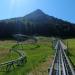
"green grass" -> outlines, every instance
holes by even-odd
[[[9,51],[9,53],[5,55],[0,58],[0,63],[8,62],[9,61],[14,60],[20,57],[19,56],[17,53],[12,51],[11,54]]]
[[[50,57],[51,59],[53,56],[54,52],[51,47],[50,39],[46,37],[41,37],[36,44],[28,44],[30,43],[23,45],[24,51],[27,56],[27,63],[20,67],[18,67],[12,71],[8,73],[4,72],[0,72],[0,75],[27,75],[27,73],[31,71],[33,68],[34,70],[36,66],[37,67],[42,63],[44,63],[47,59],[48,58]],[[4,47],[6,48],[10,48],[12,45],[12,41],[11,44]],[[13,58],[15,57],[17,56],[13,56]],[[4,44],[3,43],[3,45],[4,45]],[[38,45],[39,45],[39,46],[38,47]],[[9,59],[9,58],[8,57],[8,59]]]
[[[10,51],[11,48],[15,43],[8,41],[0,41],[0,63],[2,63],[10,61],[18,58],[19,56],[16,52],[12,51]]]
[[[70,54],[69,55],[70,58],[73,64],[75,65],[75,39],[68,39],[65,41],[68,41],[68,50]]]

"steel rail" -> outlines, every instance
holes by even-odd
[[[55,56],[53,61],[52,64],[51,68],[50,69],[49,75],[75,75],[75,72],[71,64],[67,55],[66,54],[65,49],[67,49],[67,48],[61,40],[58,40],[56,46],[57,47],[56,50]]]
[[[50,70],[49,75],[52,75],[54,70],[54,65],[56,61],[57,53],[57,49],[56,51],[53,62],[52,63]]]

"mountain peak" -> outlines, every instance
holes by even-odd
[[[27,15],[25,16],[38,16],[45,15],[45,14],[42,10],[38,9],[34,11]]]
[[[23,17],[28,20],[37,21],[38,22],[42,20],[42,21],[46,21],[47,19],[47,23],[49,18],[50,20],[50,17],[41,10],[39,9],[36,10],[25,16]]]
[[[41,10],[39,9],[38,9],[34,11],[34,13],[43,14],[45,13]]]

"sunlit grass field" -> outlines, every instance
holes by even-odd
[[[73,64],[75,65],[75,39],[67,39],[66,42],[68,42],[68,46],[69,56]]]
[[[41,65],[39,64],[42,64],[47,61],[48,58],[52,58],[54,54],[54,50],[52,50],[50,38],[46,37],[39,37],[38,41],[36,42],[38,43],[32,44],[34,43],[30,44],[32,43],[27,43],[26,41],[25,45],[23,41],[23,47],[24,51],[23,49],[24,52],[27,56],[27,63],[26,63],[22,66],[16,68],[10,72],[0,72],[0,75],[29,75],[27,74],[36,68],[37,67]],[[9,51],[9,49],[17,42],[13,41],[9,40],[11,41],[6,40],[8,41],[1,41],[0,44],[1,44],[0,47],[0,63],[3,62],[5,62],[9,60],[15,59],[19,57],[18,54],[14,53],[13,51],[12,55]],[[4,48],[4,53],[5,54],[1,55],[3,53],[1,53],[3,50]]]
[[[0,41],[0,63],[8,62],[9,61],[17,59],[19,56],[16,52],[12,51],[10,51],[11,47],[17,43],[15,41],[11,41],[7,40],[9,41]]]

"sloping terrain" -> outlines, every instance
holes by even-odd
[[[17,33],[28,35],[35,35],[50,36],[60,37],[64,38],[75,37],[75,24],[62,20],[52,16],[50,16],[46,14],[42,11],[38,9],[38,10],[35,11],[30,13],[30,14],[27,15],[23,17],[11,18],[12,19],[1,20],[0,23],[0,38],[8,38],[13,37],[11,36]]]
[[[43,72],[44,67],[42,66],[46,66],[45,72],[46,71],[48,74],[48,68],[50,65],[50,60],[52,60],[54,52],[54,49],[53,51],[51,45],[52,47],[51,43],[50,39],[51,41],[51,39],[47,37],[39,37],[37,43],[33,44],[35,43],[30,43],[29,41],[28,44],[26,40],[26,42],[23,42],[23,49],[25,50],[23,50],[27,56],[27,63],[24,64],[24,65],[14,69],[13,71],[7,72],[0,72],[0,75],[16,75],[14,74],[19,75],[24,75],[28,74],[34,70],[36,68],[37,69],[38,68],[42,68],[41,71]],[[7,47],[9,49],[14,43],[11,39],[10,46],[9,43],[2,42],[2,47],[3,45],[6,49],[7,52]],[[12,58],[17,57],[13,55]],[[39,70],[36,71],[39,72]],[[46,64],[47,63],[49,64]]]

